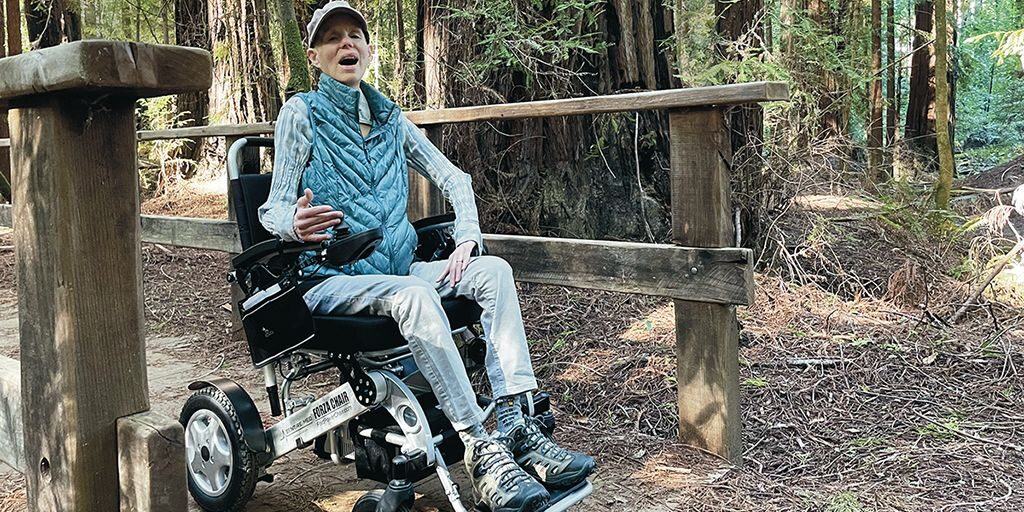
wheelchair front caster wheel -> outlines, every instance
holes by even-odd
[[[352,509],[352,512],[377,512],[377,507],[386,492],[382,489],[377,489],[369,491],[357,500]],[[402,504],[392,511],[381,511],[384,512],[412,512],[412,507]]]
[[[179,420],[184,428],[185,437],[187,481],[190,493],[201,508],[209,512],[235,512],[243,509],[245,504],[252,497],[257,479],[257,469],[254,455],[249,449],[242,437],[242,428],[236,412],[228,397],[221,390],[209,385],[190,396],[183,407]]]

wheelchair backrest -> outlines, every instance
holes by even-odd
[[[268,198],[271,185],[271,174],[260,174],[259,155],[260,147],[273,147],[273,138],[265,137],[246,137],[238,139],[229,149],[227,160],[231,199],[238,225],[241,245],[243,250],[261,242],[275,238],[265,230],[258,217],[258,209]]]

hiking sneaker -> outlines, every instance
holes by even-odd
[[[465,457],[466,468],[471,478],[477,500],[492,512],[533,512],[541,509],[547,504],[549,497],[547,490],[516,464],[506,446],[510,440],[500,438],[475,440],[467,447]]]
[[[525,424],[513,429],[508,435],[512,439],[511,450],[516,462],[529,474],[550,489],[564,489],[569,488],[583,481],[594,469],[596,464],[592,457],[560,447],[540,431],[540,421],[527,415]]]

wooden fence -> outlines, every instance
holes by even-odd
[[[85,41],[0,60],[0,94],[10,99],[15,207],[0,207],[0,225],[14,226],[18,268],[22,361],[0,358],[0,457],[26,473],[31,510],[112,510],[119,494],[122,510],[176,509],[184,489],[184,461],[177,422],[148,413],[142,331],[140,241],[232,252],[241,250],[234,221],[142,215],[138,223],[136,147],[132,140],[134,98],[209,87],[209,54],[191,49],[140,44]],[[443,124],[667,109],[670,122],[673,245],[485,234],[489,251],[510,261],[520,281],[670,297],[675,301],[680,440],[739,462],[741,455],[736,307],[753,301],[752,253],[731,246],[734,240],[729,187],[730,148],[723,110],[730,105],[789,99],[785,83],[743,84],[573,99],[410,112],[406,115],[438,142]],[[272,134],[272,123],[137,132],[136,140],[223,136],[230,142],[242,136]],[[410,218],[439,213],[444,207],[440,192],[411,172]],[[156,467],[153,460],[171,460],[177,455],[182,467]],[[69,73],[46,72],[71,66]],[[154,432],[169,443],[154,442]]]

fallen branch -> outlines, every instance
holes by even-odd
[[[998,274],[1002,271],[1006,264],[1024,249],[1024,239],[1016,243],[1009,253],[1007,253],[991,271],[981,285],[974,291],[960,308],[956,312],[952,318],[950,323],[956,323],[977,300]]]

